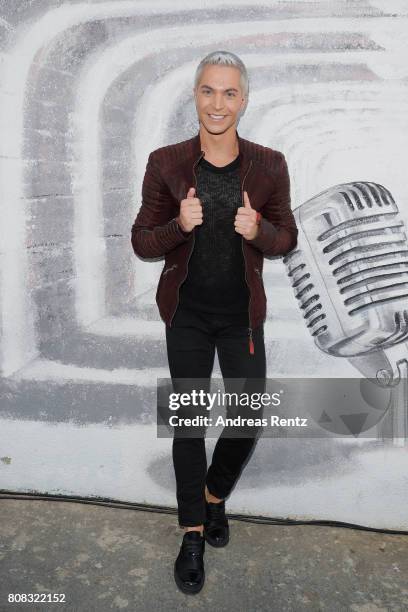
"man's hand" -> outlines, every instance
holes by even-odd
[[[244,207],[239,207],[237,210],[237,214],[235,218],[234,226],[237,233],[241,234],[245,239],[250,240],[254,239],[257,235],[258,231],[258,226],[256,222],[257,218],[257,211],[251,207],[248,195],[246,191],[244,191]]]
[[[203,223],[202,207],[200,199],[195,197],[195,188],[191,187],[187,193],[187,197],[180,202],[180,213],[177,220],[182,230],[189,233],[195,226]]]

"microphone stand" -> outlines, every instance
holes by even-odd
[[[383,439],[386,437],[392,437],[393,445],[400,447],[408,446],[408,370],[407,347],[406,343],[400,343],[392,347],[384,349],[384,353],[390,365],[390,368],[380,369],[377,373],[377,379],[382,386],[388,387],[392,387],[392,410],[388,412],[379,427]],[[391,364],[395,364],[394,368]]]

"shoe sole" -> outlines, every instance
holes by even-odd
[[[183,593],[188,594],[196,594],[201,591],[204,585],[205,579],[205,572],[203,569],[203,577],[202,582],[197,585],[192,586],[192,585],[188,586],[180,579],[178,575],[176,570],[176,566],[174,564],[174,578],[176,583],[178,587]]]
[[[206,541],[207,543],[216,548],[221,548],[227,546],[227,545],[229,542],[229,533],[226,540],[227,541],[221,542],[223,543],[218,543],[210,539],[210,536],[206,533],[205,528],[203,534]]]

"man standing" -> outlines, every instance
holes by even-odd
[[[223,377],[266,380],[266,364],[263,326],[266,316],[266,299],[262,276],[264,256],[284,255],[296,247],[298,231],[290,207],[290,184],[286,160],[281,152],[241,138],[237,131],[237,123],[248,102],[248,75],[244,64],[234,53],[218,50],[206,56],[198,65],[193,89],[199,124],[199,133],[191,139],[150,152],[142,189],[142,205],[132,227],[132,245],[135,253],[144,259],[165,256],[165,265],[158,284],[156,299],[161,317],[166,325],[167,356],[172,379],[189,378],[211,379],[216,348]],[[217,547],[225,546],[229,540],[229,527],[225,512],[225,498],[230,494],[255,444],[255,437],[219,436],[208,471],[204,437],[187,437],[175,434],[173,440],[173,462],[176,476],[179,525],[186,530],[174,567],[175,584],[185,593],[198,593],[204,584],[204,556],[205,542]]]

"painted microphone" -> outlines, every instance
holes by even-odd
[[[398,384],[407,365],[408,313],[408,246],[406,226],[392,195],[383,185],[372,182],[351,182],[334,186],[321,192],[301,205],[293,211],[299,231],[297,247],[282,259],[285,265],[306,324],[317,346],[323,351],[334,356],[345,357],[368,376],[370,372],[382,387],[392,387]]]

